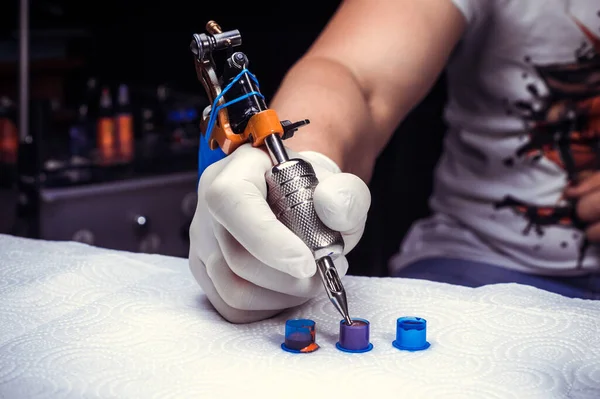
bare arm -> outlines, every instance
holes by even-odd
[[[293,138],[286,141],[286,145],[295,151],[308,150],[318,151],[330,157],[346,172],[354,173],[366,181],[370,180],[376,158],[387,143],[398,124],[405,116],[429,91],[443,69],[450,54],[463,33],[465,21],[459,10],[448,0],[345,0],[320,36],[309,50],[288,72],[271,105],[283,119],[296,120],[306,118],[311,119],[311,124],[301,129]]]

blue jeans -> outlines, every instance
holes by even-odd
[[[480,262],[443,258],[430,258],[417,261],[398,271],[392,276],[397,277],[420,279],[471,287],[477,287],[490,284],[503,283],[516,283],[531,286],[572,298],[593,299],[600,300],[600,273],[592,274],[587,276],[569,277],[552,277],[532,275]]]

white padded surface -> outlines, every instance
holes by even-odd
[[[511,284],[474,289],[413,280],[345,277],[352,314],[370,320],[373,351],[362,354],[347,354],[336,350],[339,317],[324,295],[306,305],[270,320],[246,325],[233,325],[222,320],[211,307],[191,275],[185,259],[118,252],[78,244],[35,241],[0,235],[0,398],[213,398],[356,398],[363,394],[378,398],[600,398],[600,302],[569,299],[532,288]],[[312,354],[294,355],[280,350],[286,318],[307,317],[317,322],[317,341],[322,347]],[[430,349],[420,352],[402,352],[392,347],[396,318],[407,314],[427,318]]]

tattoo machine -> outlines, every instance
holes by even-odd
[[[349,325],[353,323],[349,315],[346,293],[332,260],[343,253],[344,243],[341,234],[326,227],[318,217],[313,205],[313,194],[318,180],[311,164],[301,159],[290,159],[282,141],[292,137],[297,129],[309,123],[307,119],[293,123],[287,120],[280,121],[276,111],[268,108],[259,88],[258,80],[248,69],[249,59],[243,52],[234,50],[242,44],[241,33],[237,30],[223,31],[215,21],[209,21],[206,26],[207,33],[194,34],[190,47],[194,57],[196,72],[212,105],[207,106],[202,115],[200,125],[201,130],[199,160],[199,175],[212,163],[232,153],[242,144],[249,143],[255,147],[266,146],[274,166],[266,174],[268,192],[267,200],[276,217],[306,244],[312,252],[316,261],[318,271],[330,300]],[[213,56],[218,50],[225,57],[222,76],[218,77]]]

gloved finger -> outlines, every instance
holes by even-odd
[[[231,157],[226,157],[214,163],[209,165],[204,171],[200,177],[198,184],[198,194],[203,194],[202,198],[204,198],[206,191],[206,189],[216,177],[231,160]]]
[[[279,310],[298,306],[306,302],[308,298],[298,297],[266,289],[240,277],[231,271],[223,256],[218,255],[210,258],[206,264],[206,271],[219,295],[227,305],[233,308],[243,310]]]
[[[348,231],[342,233],[342,237],[344,241],[344,254],[348,254],[359,242],[363,234],[365,228],[366,222],[366,217],[363,221],[356,229]]]
[[[213,231],[212,216],[209,212],[205,201],[206,191],[210,184],[230,160],[226,158],[213,164],[206,168],[201,177],[198,187],[198,198],[196,210],[189,229],[190,243],[190,257],[197,256],[202,262],[206,263],[207,259],[217,252],[221,252]]]
[[[276,218],[266,201],[267,188],[264,174],[271,168],[271,160],[265,152],[247,145],[242,145],[230,156],[231,160],[223,169],[206,190],[206,199],[209,211],[218,222],[233,235],[238,242],[260,261],[274,268],[298,278],[310,277],[316,273],[316,267],[311,251],[299,238]]]
[[[365,183],[358,177],[352,174],[344,173],[330,175],[320,181],[315,190],[314,197],[315,210],[320,219],[331,229],[343,232],[355,230],[365,219],[371,203],[371,197],[369,189]]]
[[[323,291],[323,284],[318,274],[308,278],[296,278],[288,274],[268,266],[252,256],[243,246],[238,243],[232,235],[221,226],[215,226],[215,235],[224,255],[226,261],[233,273],[242,278],[266,289],[299,297],[311,298],[317,295]],[[348,261],[343,255],[333,261],[340,275],[345,275],[348,269]]]
[[[190,256],[190,269],[194,277],[212,305],[223,318],[232,323],[248,323],[268,318],[274,316],[282,310],[243,310],[234,308],[228,305],[220,296],[213,284],[207,273],[205,265],[197,256]]]
[[[332,174],[323,179],[315,189],[314,198],[314,204],[316,212],[325,225],[334,230],[341,232],[344,237],[346,253],[357,244],[363,232],[368,212],[371,202],[371,196],[368,186],[358,177],[352,174],[344,173]]]
[[[252,287],[251,283],[245,282],[231,272],[223,259],[222,251],[215,236],[213,224],[222,229],[222,227],[213,221],[205,201],[199,200],[196,211],[190,229],[190,269],[211,303],[220,314],[230,322],[239,323],[245,323],[270,317],[286,307],[287,301],[275,300],[276,305],[266,310],[262,309],[256,310],[251,308],[257,303],[248,302],[245,295],[252,297],[253,289],[239,289],[234,286],[245,285]],[[212,165],[204,171],[198,187],[199,199],[203,199],[210,183],[222,170],[228,162],[227,158]],[[206,263],[214,268],[221,267],[223,272],[218,270],[212,272],[217,282],[217,287],[206,269]],[[264,293],[255,293],[260,297]]]

